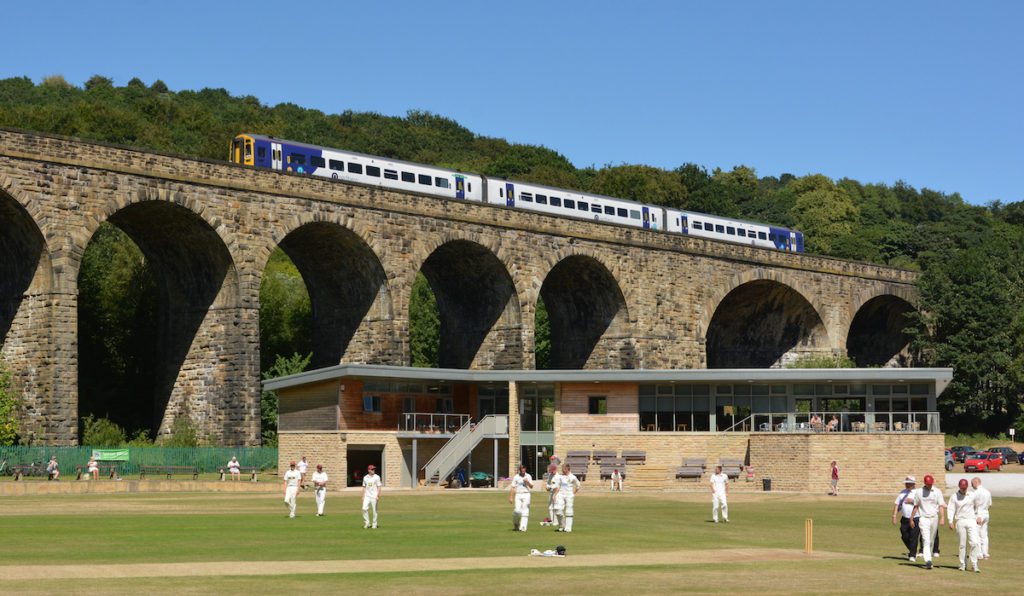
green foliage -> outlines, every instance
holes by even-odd
[[[410,298],[409,329],[409,336],[411,359],[411,365],[415,367],[435,368],[439,366],[440,326],[439,312],[435,296],[426,278],[422,273],[418,273],[413,285]]]
[[[792,362],[788,363],[785,368],[797,369],[824,368],[857,368],[856,362],[851,358],[842,354],[809,354],[801,357]]]
[[[312,340],[311,336],[312,316],[310,299],[301,275],[295,265],[282,250],[276,249],[271,255],[263,274],[260,289],[260,328],[261,370],[266,371],[271,369],[277,359],[283,354],[308,353],[312,351]]]
[[[789,185],[796,197],[791,211],[797,227],[805,233],[805,247],[808,251],[826,254],[830,254],[836,242],[851,236],[858,227],[859,212],[852,199],[842,187],[838,187],[829,179],[822,175],[814,175],[794,180]]]
[[[538,296],[535,318],[535,368],[539,370],[550,369],[551,347],[550,323],[548,313],[543,298]]]
[[[181,415],[174,420],[170,435],[164,438],[160,441],[161,445],[167,447],[197,447],[200,443],[198,432],[190,417],[186,415]]]
[[[277,434],[278,422],[278,397],[276,391],[263,391],[261,397],[261,421],[262,445],[270,447],[277,446],[278,442]],[[306,370],[312,358],[311,351],[304,356],[294,352],[290,357],[277,356],[273,364],[261,374],[264,380],[297,374]]]
[[[19,413],[21,402],[19,395],[14,383],[13,375],[4,362],[0,359],[0,446],[8,446],[16,444],[19,434]]]
[[[90,414],[82,418],[81,444],[93,447],[120,447],[126,443],[126,435],[124,430],[117,424],[106,418],[96,418]]]

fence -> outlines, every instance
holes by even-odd
[[[261,470],[277,470],[278,449],[270,447],[241,447],[237,448],[219,447],[176,448],[168,447],[129,447],[129,462],[118,462],[121,475],[138,474],[140,466],[194,466],[199,468],[200,473],[216,472],[225,467],[232,456],[236,456],[243,467],[255,467]],[[14,446],[0,448],[0,462],[6,461],[7,468],[39,462],[45,467],[51,456],[57,456],[61,471],[66,475],[74,473],[77,466],[86,466],[94,447],[68,447]]]

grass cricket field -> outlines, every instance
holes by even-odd
[[[363,530],[358,492],[329,494],[325,518],[317,518],[311,490],[299,495],[299,517],[288,520],[280,494],[142,494],[15,497],[0,499],[0,593],[280,593],[294,591],[452,593],[493,593],[521,586],[523,592],[555,590],[560,593],[617,594],[666,592],[879,593],[979,590],[996,593],[1017,593],[1023,582],[1024,505],[1018,499],[996,499],[992,512],[991,559],[981,562],[981,575],[957,571],[956,532],[942,527],[942,555],[931,572],[907,561],[896,528],[890,522],[892,499],[882,497],[739,494],[730,496],[730,524],[710,522],[710,494],[612,494],[585,490],[576,498],[576,525],[571,535],[538,526],[546,512],[546,494],[535,492],[528,533],[513,532],[507,493],[478,491],[383,494],[379,530]],[[531,547],[543,550],[562,544],[569,550],[566,559],[527,557]],[[814,554],[804,554],[804,519],[814,519]]]

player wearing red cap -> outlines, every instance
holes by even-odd
[[[945,516],[945,503],[941,491],[934,487],[934,479],[932,475],[925,475],[924,480],[925,486],[914,491],[914,507],[911,519],[919,518],[919,525],[923,543],[923,555],[926,569],[932,569],[933,547],[938,528]],[[912,527],[915,522],[911,521]]]
[[[966,567],[965,556],[969,542],[970,548],[970,559],[973,571],[979,573],[978,560],[980,552],[980,537],[978,529],[978,523],[977,502],[980,495],[976,492],[968,493],[969,484],[966,479],[961,479],[958,484],[959,491],[950,498],[948,513],[949,528],[957,531],[959,538],[959,570],[964,571]]]
[[[367,473],[363,476],[362,503],[362,512],[364,523],[364,528],[371,528],[376,529],[378,522],[378,504],[382,487],[382,483],[380,478],[375,472],[375,466],[371,464],[367,468]],[[370,511],[372,507],[372,526]]]
[[[301,479],[301,474],[296,468],[296,461],[291,461],[289,470],[283,475],[284,491],[284,501],[289,509],[289,518],[294,518],[296,509],[296,500]]]

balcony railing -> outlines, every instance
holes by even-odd
[[[849,432],[881,433],[898,432],[907,432],[936,434],[940,432],[939,412],[803,412],[797,413],[755,413],[733,425],[726,431],[783,432],[810,433]]]
[[[455,434],[470,420],[470,416],[466,414],[438,413],[401,413],[398,419],[398,432],[425,434]]]

